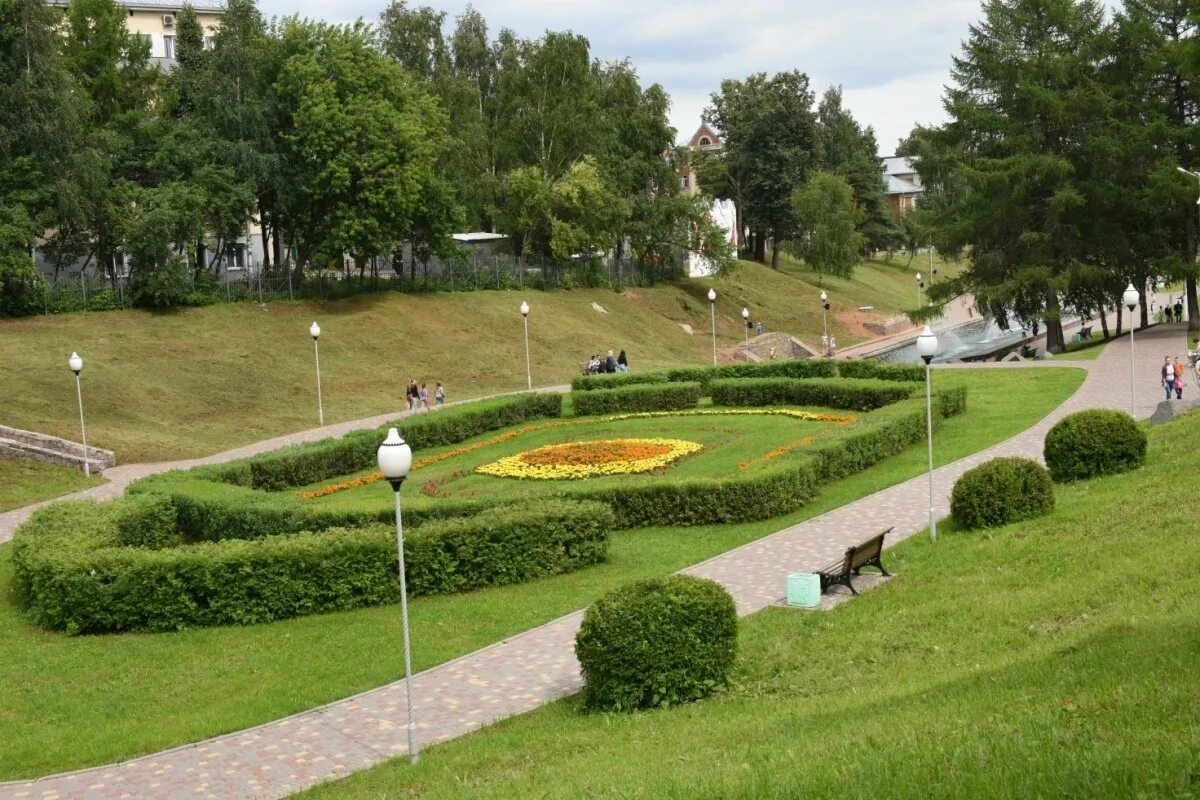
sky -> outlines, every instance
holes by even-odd
[[[845,102],[860,123],[875,128],[881,156],[890,155],[915,124],[938,124],[946,118],[940,104],[953,55],[958,53],[971,23],[980,17],[980,0],[918,0],[904,4],[877,0],[545,0],[473,0],[487,20],[492,37],[504,26],[524,37],[538,37],[546,30],[571,30],[590,39],[593,57],[605,60],[630,59],[645,85],[660,83],[672,98],[671,120],[681,142],[687,141],[700,123],[700,115],[723,79],[795,69],[807,73],[818,96],[830,85],[843,86]],[[313,0],[260,0],[260,9],[269,17],[296,13],[333,22],[376,21],[387,0],[343,0],[335,4]],[[427,5],[447,13],[449,26],[466,5],[465,0],[409,0],[410,5]]]

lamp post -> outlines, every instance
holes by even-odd
[[[1123,302],[1129,310],[1130,318],[1130,372],[1131,416],[1136,417],[1136,394],[1134,340],[1134,310],[1140,301],[1140,294],[1131,282],[1123,294]]]
[[[531,392],[532,388],[531,366],[528,333],[528,316],[530,311],[530,307],[528,303],[523,301],[520,307],[520,313],[522,314],[524,325],[524,338],[527,367],[527,387]]]
[[[931,360],[937,353],[938,341],[927,323],[922,333],[917,340],[917,349],[926,366],[927,424],[929,503],[929,525],[931,541],[936,541],[936,522],[934,512],[934,497],[932,429],[931,376]]]
[[[320,327],[315,320],[310,327],[309,331],[314,341],[314,350],[316,371],[319,420],[319,425],[324,426],[323,415],[323,403],[321,387],[321,381],[319,357],[319,339],[321,331]]]
[[[918,307],[920,307],[922,303],[922,299],[923,295],[922,291],[924,286],[921,273],[917,271],[915,278],[917,285],[917,291]]]
[[[80,418],[82,444],[83,450],[85,475],[90,477],[90,461],[87,448],[86,431],[82,399],[80,375],[83,365],[83,360],[76,352],[72,352],[68,360],[69,369],[74,373],[77,392],[77,396]]]
[[[827,317],[830,306],[827,293],[823,290],[820,295],[823,311],[823,334],[822,338],[823,348],[823,354],[827,356],[830,355],[828,344],[828,330]]]
[[[713,364],[717,365],[717,350],[715,324],[715,302],[717,295],[714,289],[710,288],[707,294],[710,304],[710,311],[712,327],[713,359]]]
[[[741,312],[745,327],[745,340],[747,347],[748,345],[750,326],[750,313],[747,307],[744,307]]]
[[[389,429],[388,435],[377,451],[377,460],[380,470],[391,485],[394,495],[395,519],[399,566],[400,596],[404,651],[408,747],[410,762],[415,765],[418,761],[418,751],[412,694],[411,650],[409,629],[400,489],[412,466],[412,450],[394,427]]]

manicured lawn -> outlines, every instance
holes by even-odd
[[[1192,798],[1200,793],[1200,697],[1195,680],[1200,645],[1200,586],[1194,524],[1163,524],[1161,508],[1192,509],[1200,502],[1200,487],[1186,479],[1200,445],[1200,415],[1153,430],[1148,466],[1134,473],[1057,488],[1058,508],[1052,516],[985,533],[966,533],[944,524],[937,545],[918,535],[887,553],[886,564],[899,578],[830,614],[770,609],[743,621],[735,684],[725,695],[688,707],[626,716],[580,714],[575,697],[424,752],[417,769],[400,759],[303,795],[310,798],[454,797],[855,798]]]
[[[1077,342],[1067,342],[1065,352],[1052,355],[1053,360],[1067,360],[1072,361],[1093,360],[1099,357],[1108,341],[1101,338],[1094,340],[1084,340]]]
[[[396,607],[377,607],[250,627],[191,630],[173,634],[72,637],[42,631],[25,622],[11,594],[10,547],[0,549],[0,692],[0,729],[6,732],[0,754],[0,779],[24,777],[112,761],[260,723],[397,679],[403,672]],[[618,532],[613,538],[608,563],[576,573],[524,584],[455,595],[417,598],[411,605],[416,668],[426,668],[584,606],[605,591],[633,578],[661,574],[685,567],[920,473],[925,467],[925,451],[918,446],[851,478],[826,487],[811,505],[787,517],[751,524]],[[937,385],[968,385],[968,412],[946,421],[937,438],[937,459],[943,464],[1019,433],[1051,410],[1079,386],[1084,374],[1078,370],[938,371]]]
[[[6,511],[104,483],[104,479],[99,477],[87,477],[79,470],[69,467],[58,466],[22,459],[0,457],[0,512]]]

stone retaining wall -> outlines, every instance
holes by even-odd
[[[24,458],[42,462],[69,466],[82,469],[84,465],[83,446],[79,443],[43,434],[0,425],[0,455],[17,458]],[[95,473],[116,465],[115,454],[111,451],[89,446],[87,450],[89,468]]]

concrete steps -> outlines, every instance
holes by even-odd
[[[41,462],[69,466],[83,470],[85,462],[83,446],[79,443],[39,433],[4,426],[0,426],[0,456],[29,459]],[[115,454],[111,451],[89,446],[87,450],[87,463],[93,473],[98,473],[116,464]]]

